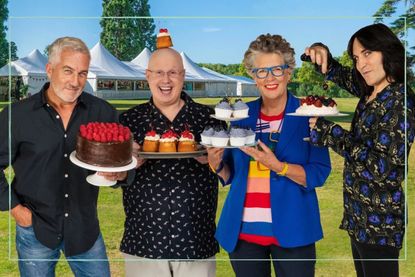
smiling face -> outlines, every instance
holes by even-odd
[[[372,51],[365,48],[359,41],[360,40],[355,39],[353,43],[353,57],[355,61],[355,65],[357,70],[361,74],[365,81],[367,85],[374,87],[374,91],[380,91],[389,84],[386,77],[386,74],[383,67],[383,62],[382,53],[379,51]]]
[[[146,77],[152,94],[154,104],[159,107],[162,106],[169,106],[178,103],[180,100],[180,95],[183,88],[185,74],[182,59],[179,53],[172,49],[164,48],[165,49],[160,49],[154,52],[150,59],[146,73]]]
[[[254,73],[252,76],[256,83],[264,102],[265,101],[280,99],[282,97],[286,97],[287,87],[289,81],[291,76],[291,69],[289,68],[284,70],[284,74],[282,76],[274,77],[270,72],[266,78],[262,79],[258,78]],[[274,53],[257,53],[254,58],[253,63],[253,68],[260,68],[271,67],[279,65],[284,65],[285,62],[282,55]]]
[[[48,90],[48,97],[57,104],[73,104],[81,94],[87,80],[90,59],[87,54],[71,50],[62,50],[59,58],[54,61],[50,62],[46,65],[46,72],[50,81],[50,86]]]

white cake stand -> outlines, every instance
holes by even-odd
[[[121,172],[129,170],[135,168],[137,164],[137,161],[135,157],[132,157],[132,159],[131,163],[121,167],[103,167],[91,165],[81,161],[80,160],[76,158],[76,151],[73,151],[70,155],[69,159],[70,157],[71,162],[78,166],[86,169],[95,171],[100,172]],[[107,180],[106,178],[95,173],[86,177],[87,182],[93,185],[98,186],[110,186],[115,185],[117,181],[115,181]]]

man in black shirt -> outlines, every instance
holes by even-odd
[[[120,248],[126,259],[126,276],[171,276],[171,271],[174,276],[215,276],[215,262],[214,257],[219,248],[214,237],[218,190],[218,181],[216,175],[209,170],[206,157],[171,159],[140,159],[134,183],[123,189],[123,200],[126,216],[125,229]],[[156,50],[150,59],[146,73],[152,95],[150,101],[132,108],[120,116],[120,122],[130,128],[137,143],[142,146],[146,131],[155,130],[160,135],[171,128],[178,134],[188,128],[195,136],[196,141],[200,141],[200,134],[207,125],[214,126],[221,123],[209,116],[215,112],[207,106],[196,103],[182,90],[185,72],[180,54],[169,48]],[[156,262],[152,261],[146,262],[142,259],[164,259]],[[138,259],[140,262],[131,262]]]
[[[75,148],[76,138],[80,125],[92,121],[117,122],[117,114],[113,107],[106,102],[82,91],[87,79],[90,58],[89,50],[83,42],[77,38],[66,37],[55,40],[49,48],[49,59],[46,70],[50,83],[46,83],[40,92],[29,98],[5,108],[0,114],[0,210],[9,210],[16,221],[16,246],[19,259],[19,269],[22,276],[49,276],[53,274],[62,249],[75,276],[109,276],[110,274],[105,247],[100,231],[97,213],[98,187],[90,185],[86,182],[88,171],[70,163],[69,156]],[[10,188],[3,172],[11,162],[15,175]],[[107,175],[109,179],[124,179],[127,173]],[[85,263],[85,259],[95,259]]]

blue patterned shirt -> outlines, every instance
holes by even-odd
[[[376,98],[366,104],[367,98],[359,92],[351,70],[334,61],[332,67],[328,73],[329,79],[356,96],[360,98],[349,131],[334,123],[320,117],[311,133],[311,139],[314,144],[328,146],[345,158],[343,176],[344,215],[340,228],[346,230],[352,238],[362,243],[391,246],[401,249],[405,228],[405,198],[402,185],[405,178],[405,154],[409,153],[415,135],[415,113],[414,109],[415,97],[413,92],[407,86],[407,100],[405,108],[405,88],[403,84],[391,84],[377,94]]]

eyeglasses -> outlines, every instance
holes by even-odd
[[[270,72],[273,76],[278,77],[284,75],[284,70],[290,67],[286,64],[282,65],[279,65],[270,67],[256,68],[254,68],[250,71],[255,74],[255,76],[259,79],[263,79],[267,78]]]
[[[147,71],[151,73],[155,78],[165,78],[163,77],[167,74],[168,77],[174,79],[179,78],[182,74],[184,71],[185,70],[178,71],[180,70],[170,70],[166,72],[161,70],[153,70],[147,69]]]

